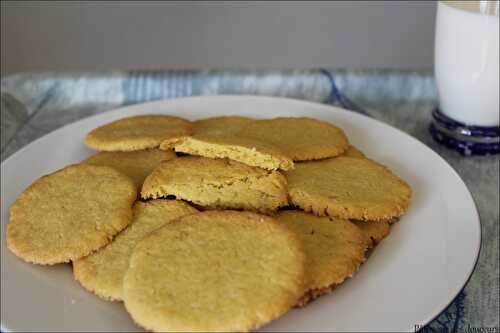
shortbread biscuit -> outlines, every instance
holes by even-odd
[[[219,116],[221,117],[216,117],[201,119],[193,122],[193,128],[194,134],[206,133],[219,135],[220,134],[236,134],[246,125],[254,119],[240,116]]]
[[[306,255],[306,290],[298,305],[302,306],[315,298],[331,291],[333,287],[341,283],[356,272],[365,259],[364,255],[367,245],[366,240],[360,229],[347,220],[325,217],[319,217],[299,211],[283,211],[276,216],[277,220],[285,225],[297,235],[303,242]]]
[[[141,150],[126,152],[100,152],[84,160],[81,163],[96,165],[107,166],[111,167],[123,173],[132,179],[140,192],[145,178],[159,165],[161,161],[166,161],[176,157],[175,153],[172,150],[166,151],[154,148],[152,149]]]
[[[134,215],[131,225],[117,236],[114,241],[98,251],[88,256],[73,262],[73,272],[76,280],[80,282],[84,288],[95,293],[99,296],[108,300],[123,300],[123,278],[128,268],[130,256],[136,244],[149,233],[174,220],[185,215],[196,213],[197,210],[185,203],[180,201],[170,200],[153,200],[146,202],[136,202],[133,209]]]
[[[375,246],[382,240],[390,233],[390,224],[386,221],[362,221],[352,220],[351,222],[358,226],[367,239],[368,245],[371,248]]]
[[[99,127],[88,133],[85,139],[85,144],[89,147],[101,151],[128,151],[139,150],[158,147],[160,143],[167,139],[184,135],[189,135],[192,131],[192,124],[187,120],[178,117],[162,115],[146,115],[124,118]]]
[[[403,215],[409,207],[411,195],[411,189],[408,184],[395,175],[387,168],[371,160],[346,157],[340,157],[325,160],[297,163],[295,169],[286,173],[291,202],[305,211],[321,216],[328,215],[347,219],[370,220],[386,220]]]
[[[363,152],[362,152],[358,149],[355,147],[351,145],[349,145],[349,147],[347,149],[341,156],[345,157],[360,158],[366,158],[366,157]]]
[[[270,217],[247,212],[221,211],[209,211],[183,217],[157,230],[142,240],[134,249],[124,281],[124,303],[127,310],[138,325],[153,331],[247,331],[255,329],[287,312],[304,293],[304,255],[301,243],[293,233]]]
[[[68,262],[85,256],[109,243],[117,233],[129,225],[132,217],[132,205],[137,196],[136,187],[131,179],[114,169],[108,167],[79,164],[70,166],[41,178],[36,181],[22,193],[11,207],[10,214],[10,222],[7,226],[7,246],[15,254],[26,261],[39,264],[52,264]]]
[[[166,140],[161,144],[160,149],[168,150],[173,148],[177,152],[213,158],[228,158],[252,166],[263,168],[269,170],[275,170],[279,169],[286,170],[291,170],[295,166],[291,157],[283,153],[280,149],[257,138],[248,138],[232,133],[213,133],[202,133],[188,136],[173,138]]]
[[[276,171],[269,171],[226,159],[215,159],[193,156],[187,156],[174,159],[160,164],[145,180],[141,193],[142,199],[159,198],[173,195],[178,199],[183,199],[204,207],[223,209],[241,209],[264,212],[275,211],[280,207],[288,204],[286,180],[282,174]]]
[[[302,117],[298,118],[278,118],[254,121],[249,123],[241,130],[240,135],[245,137],[254,138],[275,146],[282,151],[285,155],[289,156],[295,161],[299,161],[320,159],[337,156],[343,153],[349,146],[348,140],[343,130],[329,123],[310,118]]]

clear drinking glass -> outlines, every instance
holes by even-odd
[[[498,153],[500,147],[499,74],[499,0],[477,0],[475,1],[439,1],[437,6],[435,41],[435,76],[439,99],[439,108],[434,111],[431,132],[436,140],[467,155],[478,154]]]

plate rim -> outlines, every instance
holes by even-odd
[[[417,138],[402,130],[378,119],[350,110],[344,108],[329,104],[300,99],[277,96],[253,95],[207,95],[191,96],[129,104],[119,105],[106,110],[99,113],[70,122],[47,133],[25,145],[9,156],[0,164],[0,179],[4,172],[4,167],[21,155],[33,145],[38,144],[49,136],[54,135],[58,132],[64,130],[68,127],[77,123],[101,117],[107,113],[112,112],[118,113],[128,111],[131,109],[173,103],[181,101],[190,100],[218,99],[237,100],[243,98],[247,99],[268,100],[284,103],[294,103],[301,104],[305,106],[322,107],[329,110],[324,111],[348,112],[351,116],[365,118],[369,120],[388,127],[411,140],[413,144],[423,146],[425,150],[441,160],[452,172],[455,178],[457,178],[466,190],[466,193],[470,198],[474,208],[473,214],[477,223],[478,231],[477,248],[475,251],[474,261],[461,286],[457,291],[452,292],[453,296],[447,303],[438,313],[427,318],[418,330],[419,331],[424,328],[431,322],[447,310],[457,297],[465,288],[468,284],[477,267],[482,247],[482,240],[483,240],[481,219],[476,202],[466,183],[454,168],[444,158],[431,148]],[[0,325],[0,330],[4,332],[12,332],[8,328],[4,326],[4,320],[2,319]],[[3,226],[0,230],[1,238],[5,234]],[[118,117],[117,119],[125,118],[130,116],[124,114],[123,117]]]

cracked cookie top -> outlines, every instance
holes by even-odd
[[[211,208],[236,209],[245,209],[264,212],[275,210],[279,207],[288,204],[287,197],[286,179],[281,173],[250,166],[229,159],[213,159],[201,157],[189,156],[174,159],[160,164],[145,181],[141,193],[142,198],[157,198],[172,195],[179,199],[184,199],[199,205]]]

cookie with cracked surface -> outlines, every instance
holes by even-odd
[[[282,151],[285,155],[289,156],[295,161],[300,161],[320,159],[337,156],[343,153],[349,146],[348,140],[342,129],[339,128],[330,123],[306,117],[290,118],[281,117],[272,119],[258,120],[251,122],[244,127],[239,134],[245,137],[258,139],[262,141],[275,146]]]
[[[211,158],[226,158],[237,161],[252,166],[263,168],[269,170],[275,170],[280,169],[285,170],[289,170],[293,169],[294,165],[292,158],[284,153],[276,147],[257,138],[249,138],[231,133],[212,133],[201,133],[190,136],[178,137],[166,140],[160,145],[160,149],[168,150],[173,149],[178,152]]]
[[[207,133],[219,135],[222,134],[237,134],[244,126],[253,121],[253,119],[245,117],[239,116],[221,116],[219,117],[214,117],[202,119],[193,122],[193,128],[194,134]]]
[[[284,211],[275,216],[277,220],[296,234],[303,243],[306,256],[306,286],[304,295],[296,305],[303,306],[312,300],[330,291],[336,286],[355,273],[364,260],[367,243],[365,238],[360,229],[347,220],[325,217],[319,217],[299,211]]]
[[[158,229],[142,240],[134,249],[124,281],[124,303],[127,310],[138,325],[153,331],[247,331],[255,329],[287,312],[304,293],[304,265],[305,257],[301,243],[293,233],[270,217],[248,212],[220,211],[209,211],[183,217]]]
[[[242,209],[263,212],[275,211],[280,207],[288,204],[286,179],[282,174],[276,171],[269,171],[226,159],[215,159],[193,156],[187,156],[174,159],[160,164],[146,179],[140,195],[145,199],[166,197],[172,195],[178,199],[182,199],[204,207],[223,209]]]
[[[101,151],[132,151],[158,147],[164,140],[174,137],[191,134],[192,130],[192,125],[190,121],[175,116],[157,115],[141,115],[120,119],[99,127],[88,133],[85,139],[85,144],[89,147]]]
[[[348,219],[367,220],[388,220],[403,215],[409,207],[411,196],[411,189],[409,185],[391,172],[388,168],[371,160],[347,157],[340,157],[318,161],[297,163],[295,169],[286,173],[288,182],[289,194],[291,202],[305,211],[321,216],[326,215]]]
[[[139,192],[141,189],[145,178],[159,165],[161,161],[166,161],[177,157],[173,151],[165,151],[155,148],[151,149],[141,150],[126,152],[100,152],[91,156],[80,163],[95,165],[108,166],[117,170],[130,177],[136,185]]]
[[[390,232],[390,226],[389,222],[385,221],[364,221],[352,220],[351,222],[355,224],[362,232],[366,237],[369,248],[375,247],[378,243],[384,239]]]
[[[7,226],[7,246],[16,255],[26,261],[39,264],[50,264],[63,263],[83,257],[111,242],[114,236],[130,224],[132,217],[132,206],[137,196],[136,186],[129,177],[110,167],[79,164],[70,166],[38,179],[19,196],[10,209],[10,222]]]
[[[88,256],[77,260],[73,262],[73,271],[75,279],[79,281],[84,288],[107,300],[123,300],[123,279],[129,265],[129,259],[136,244],[143,238],[151,232],[176,219],[186,215],[195,213],[198,211],[186,203],[180,201],[170,200],[154,200],[146,202],[136,202],[133,208],[133,220],[130,226],[119,234],[114,241],[96,252]]]

